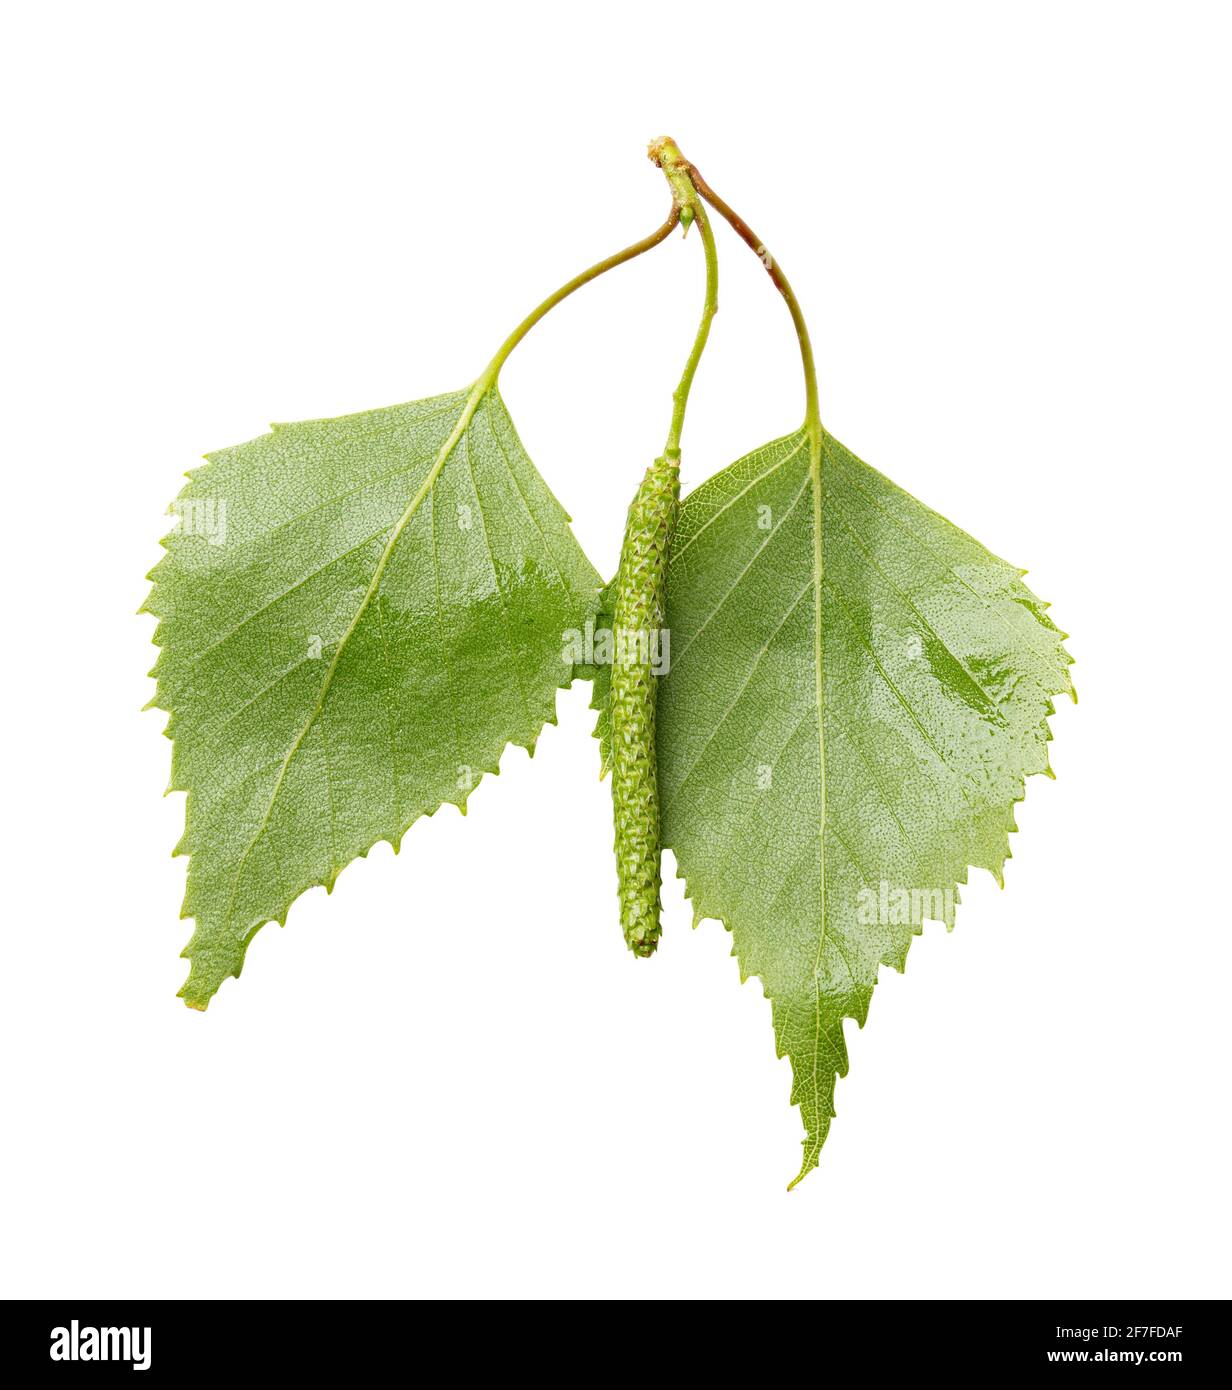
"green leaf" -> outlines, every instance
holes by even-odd
[[[568,529],[568,518],[524,452],[495,386],[335,419],[274,426],[271,434],[207,457],[172,509],[179,514],[145,608],[159,617],[156,706],[171,712],[166,731],[174,741],[171,789],[188,791],[186,831],[175,853],[191,854],[183,916],[197,919],[187,950],[192,969],[181,995],[201,1009],[226,977],[238,974],[254,931],[270,919],[283,923],[292,900],[315,884],[331,889],[340,869],[383,839],[397,849],[409,825],[447,801],[462,809],[483,772],[494,772],[507,742],[532,750],[543,723],[555,720],[555,691],[573,678],[561,634],[584,623],[596,606],[599,579]]]
[[[608,714],[611,671],[610,663],[594,665],[575,665],[575,677],[592,680],[592,697],[589,708],[598,712],[594,735],[600,744],[600,779],[605,778],[612,766],[612,739],[611,722]],[[593,621],[595,632],[612,631],[615,623],[615,605],[619,576],[619,571],[600,592],[598,610]]]
[[[666,591],[672,662],[658,689],[658,765],[664,844],[673,850],[697,919],[717,917],[732,931],[742,977],[759,976],[771,1001],[777,1053],[789,1056],[806,1135],[799,1179],[816,1165],[833,1116],[834,1080],[848,1070],[842,1020],[864,1023],[881,963],[902,971],[910,942],[927,916],[953,925],[957,889],[972,864],[1000,877],[1026,775],[1046,771],[1052,695],[1072,690],[1062,636],[1015,570],[824,435],[815,464],[803,430],[758,450],[716,475],[685,500],[674,541]],[[600,672],[595,703],[605,703]]]

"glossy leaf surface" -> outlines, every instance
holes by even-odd
[[[460,807],[509,742],[532,749],[545,721],[554,721],[555,692],[574,676],[562,653],[562,635],[593,613],[599,579],[570,533],[567,516],[527,457],[494,386],[335,419],[276,426],[265,436],[208,457],[173,507],[179,516],[145,608],[159,616],[156,706],[171,712],[166,732],[175,741],[171,788],[188,792],[186,832],[176,852],[191,855],[183,916],[196,918],[183,997],[201,1009],[226,977],[239,974],[249,940],[267,920],[284,921],[291,902],[312,885],[331,887],[342,867],[384,838],[397,849],[409,825],[447,801]]]
[[[815,1166],[832,1118],[835,1081],[848,1070],[842,1020],[864,1022],[881,964],[903,970],[908,947],[927,917],[953,925],[957,891],[972,864],[1000,876],[1026,775],[1047,771],[1048,719],[1054,694],[1072,691],[1061,634],[1015,570],[824,435],[816,462],[803,431],[762,447],[712,478],[685,500],[673,545],[666,588],[671,670],[658,684],[658,773],[664,844],[674,852],[697,918],[718,917],[732,931],[742,977],[759,976],[772,1003],[776,1050],[792,1060],[793,1090],[806,1129],[801,1177]],[[604,675],[597,674],[596,704],[605,705]]]

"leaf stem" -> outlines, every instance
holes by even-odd
[[[398,525],[399,532],[435,482],[452,451],[465,432],[483,400],[494,385],[505,361],[531,329],[557,305],[579,288],[611,269],[637,257],[661,243],[680,221],[680,207],[675,203],[666,221],[652,234],[597,263],[573,278],[537,306],[509,335],[471,388],[454,427],[442,445],[418,492]]]
[[[652,234],[595,264],[563,285],[534,309],[507,337],[475,384],[476,391],[480,397],[494,384],[505,361],[531,329],[555,307],[578,289],[610,270],[631,260],[652,249],[666,239],[680,220],[680,207],[674,204],[670,214],[664,223]]]
[[[718,279],[717,252],[711,227],[705,209],[699,204],[695,210],[695,219],[703,243],[706,267],[706,286],[704,306],[696,335],[679,384],[673,396],[673,411],[665,451],[665,457],[678,460],[680,453],[680,440],[691,386],[709,335],[711,324],[718,307],[717,301]]]
[[[696,222],[703,244],[706,269],[705,299],[699,326],[680,381],[673,396],[673,411],[664,456],[677,463],[680,455],[680,440],[692,383],[709,335],[711,324],[718,307],[718,274],[717,251],[709,218],[704,205],[690,178],[690,168],[673,140],[665,137],[652,143],[649,150],[650,159],[662,169],[672,189],[678,218],[684,224],[686,237],[689,226]]]
[[[689,179],[698,192],[731,226],[760,259],[775,286],[787,304],[797,336],[805,380],[806,400],[805,428],[816,445],[820,440],[821,429],[815,364],[811,342],[801,307],[784,272],[746,221],[712,189],[693,164],[683,160]]]

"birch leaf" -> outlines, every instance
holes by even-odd
[[[159,617],[156,705],[170,713],[167,732],[174,742],[171,789],[188,792],[185,834],[175,852],[191,855],[183,916],[196,918],[182,998],[202,1009],[225,978],[240,973],[247,945],[263,923],[284,920],[294,898],[316,884],[331,889],[340,869],[383,839],[397,849],[410,824],[449,801],[464,811],[469,793],[512,741],[530,750],[574,670],[562,657],[562,633],[582,625],[595,608],[599,579],[569,531],[569,519],[525,454],[495,386],[335,419],[276,426],[266,436],[207,457],[172,508],[178,515],[145,608]]]
[[[664,845],[673,850],[697,918],[718,917],[732,932],[742,978],[758,976],[771,1002],[777,1053],[789,1057],[806,1136],[798,1182],[815,1164],[830,1127],[836,1078],[848,1070],[843,1020],[865,1021],[881,964],[903,970],[909,945],[927,917],[953,925],[958,888],[974,865],[1000,878],[1026,776],[1047,771],[1052,696],[1072,690],[1061,634],[1015,570],[824,435],[816,464],[803,430],[759,449],[713,477],[685,500],[674,540],[666,588],[671,670],[660,679],[657,710],[658,770]],[[605,676],[596,678],[596,705],[605,706]]]

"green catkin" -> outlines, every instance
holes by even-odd
[[[666,673],[668,646],[664,625],[667,563],[680,505],[680,438],[690,389],[717,307],[717,258],[711,229],[702,202],[690,179],[690,168],[673,141],[665,137],[651,143],[649,157],[666,175],[684,232],[698,224],[706,261],[706,296],[699,327],[673,400],[672,419],[663,455],[648,469],[629,510],[613,606],[614,649],[610,685],[610,723],[615,842],[622,930],[629,948],[641,958],[654,953],[660,934],[661,845],[655,733],[658,668]]]
[[[678,459],[660,456],[648,470],[631,504],[622,549],[613,616],[614,646],[611,680],[612,789],[622,930],[629,948],[641,958],[653,954],[660,935],[661,844],[655,739],[657,677],[652,669],[657,654],[667,651],[661,644],[668,555],[679,509],[680,488]]]

